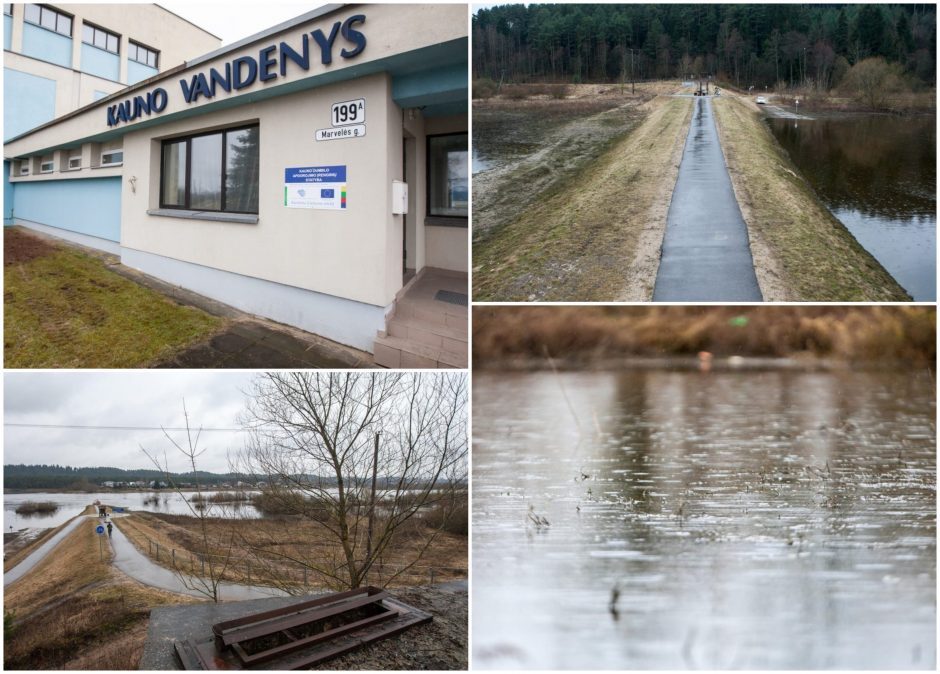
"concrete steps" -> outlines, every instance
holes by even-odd
[[[374,345],[375,364],[390,368],[466,368],[468,364],[468,336],[469,308],[436,299],[437,291],[466,292],[466,275],[434,269],[424,269],[398,292],[393,310],[386,321],[386,330],[378,332]]]

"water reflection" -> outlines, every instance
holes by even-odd
[[[928,378],[909,374],[761,372],[745,374],[648,371],[620,374],[564,374],[561,379],[579,419],[574,421],[554,375],[477,375],[474,390],[474,660],[478,668],[932,668],[935,661],[935,465],[933,388]],[[550,528],[525,525],[529,506],[552,522]],[[608,610],[613,587],[620,589],[615,614]]]
[[[132,492],[106,491],[95,493],[77,493],[37,492],[4,494],[4,530],[8,532],[26,528],[54,528],[82,512],[85,507],[97,500],[104,504],[127,508],[133,511],[145,511],[188,516],[191,512],[181,496],[174,492],[158,492],[136,491]],[[211,516],[231,518],[258,518],[262,515],[249,503],[230,503],[222,504],[212,503],[207,506]],[[59,506],[57,511],[44,516],[16,514],[15,508],[24,501],[53,502]],[[187,499],[191,499],[197,492],[183,492]],[[207,491],[203,494],[208,498],[217,493]]]
[[[775,136],[832,212],[917,300],[931,301],[935,299],[936,212],[936,120],[934,116],[896,117],[881,115],[855,115],[799,121],[773,118],[767,120]]]

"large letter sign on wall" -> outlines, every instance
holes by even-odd
[[[321,166],[285,168],[284,205],[290,208],[298,208],[340,210],[346,209],[346,166]]]
[[[311,58],[318,55],[322,65],[327,66],[333,63],[334,47],[340,47],[339,56],[343,59],[350,59],[359,55],[366,47],[366,36],[355,27],[365,23],[367,17],[363,14],[357,14],[333,23],[328,34],[321,29],[302,34],[300,43],[292,46],[284,42],[262,48],[256,55],[242,55],[225,64],[222,69],[210,68],[208,73],[198,72],[178,81],[184,101],[189,104],[205,99],[214,98],[220,90],[229,93],[252,85],[257,81],[265,82],[287,76],[288,61],[304,71],[310,70]],[[110,105],[107,109],[107,123],[109,127],[136,120],[144,115],[163,112],[167,105],[168,99],[166,90],[158,88],[144,96],[139,95],[120,103]]]

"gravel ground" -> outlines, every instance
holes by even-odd
[[[410,628],[399,636],[387,639],[327,662],[315,669],[330,670],[466,670],[468,666],[468,594],[466,581],[456,581],[434,586],[391,590],[393,596],[408,604],[432,614],[434,618],[431,623]]]
[[[433,616],[432,623],[411,627],[402,633],[323,663],[318,669],[329,670],[466,670],[468,666],[468,583],[464,580],[423,587],[391,589],[392,596]],[[203,640],[211,634],[210,626],[217,622],[243,616],[250,613],[277,608],[297,601],[298,597],[279,597],[259,600],[158,607],[152,611],[147,637],[139,667],[143,670],[167,670],[180,668],[173,644],[188,639]]]

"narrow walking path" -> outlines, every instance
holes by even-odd
[[[710,97],[696,97],[694,111],[668,214],[661,259],[653,294],[653,301],[762,301],[749,246],[747,229],[739,208],[725,163],[713,117]]]
[[[88,517],[79,515],[66,524],[63,528],[26,557],[18,564],[4,574],[4,587],[14,582],[30,571],[40,562],[70,533],[81,523],[87,521]]]
[[[126,575],[144,584],[161,589],[197,597],[205,598],[204,594],[187,587],[174,572],[158,565],[142,554],[120,530],[117,523],[120,517],[116,516],[111,520],[114,525],[111,543],[114,554],[113,564]],[[95,535],[92,527],[98,523],[97,517],[80,515],[76,517],[4,575],[4,587],[18,580],[32,570],[67,536],[83,522],[89,529],[88,535]],[[223,583],[220,587],[220,599],[229,601],[264,598],[275,596],[285,596],[284,592],[274,588],[242,585],[231,583]]]
[[[206,599],[206,595],[187,587],[176,573],[153,562],[137,549],[133,544],[120,530],[118,523],[119,517],[112,520],[114,525],[111,542],[114,553],[113,564],[126,575],[144,584],[161,589]],[[220,600],[245,600],[285,595],[282,591],[273,588],[249,586],[229,583],[223,583],[220,587]]]

